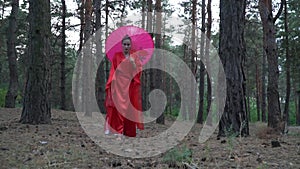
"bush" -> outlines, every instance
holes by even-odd
[[[192,151],[190,149],[185,146],[184,146],[180,148],[174,148],[169,151],[164,155],[163,160],[165,162],[172,165],[179,165],[178,163],[186,162],[190,162],[192,159]]]

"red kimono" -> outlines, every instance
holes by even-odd
[[[136,136],[136,128],[143,130],[144,129],[143,122],[142,114],[141,93],[141,83],[140,79],[141,75],[142,67],[140,62],[136,55],[132,54],[129,56],[134,58],[136,67],[127,59],[125,58],[124,53],[120,52],[115,54],[114,58],[113,58],[109,77],[105,88],[106,94],[105,103],[105,107],[107,111],[106,120],[105,130],[110,130],[110,132],[115,133],[123,134],[127,136],[134,137]]]

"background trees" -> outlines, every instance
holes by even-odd
[[[91,42],[92,59],[95,63],[102,58],[104,53],[103,49],[106,37],[110,32],[116,28],[111,26],[112,20],[118,25],[134,24],[144,28],[151,32],[158,30],[157,23],[161,23],[161,35],[153,35],[157,47],[170,51],[181,57],[191,68],[195,74],[201,91],[199,95],[201,103],[198,122],[201,123],[206,118],[211,99],[216,98],[211,91],[209,78],[205,73],[204,66],[200,67],[199,58],[203,55],[209,60],[209,50],[201,50],[201,48],[207,49],[210,44],[200,36],[199,32],[205,33],[207,36],[220,51],[225,65],[238,68],[244,72],[239,82],[241,86],[240,90],[244,95],[241,104],[243,108],[239,112],[245,116],[247,111],[249,120],[266,122],[268,119],[271,127],[278,128],[283,118],[292,125],[296,124],[296,109],[298,105],[297,92],[300,88],[300,78],[298,68],[300,64],[298,39],[300,22],[298,20],[300,12],[298,0],[286,0],[282,6],[282,16],[279,12],[281,2],[265,0],[252,0],[243,5],[233,8],[242,11],[246,7],[245,13],[240,12],[240,20],[236,20],[241,27],[231,30],[232,37],[225,41],[223,32],[228,26],[221,21],[220,29],[213,25],[218,25],[218,18],[212,16],[220,10],[211,5],[211,1],[179,1],[180,5],[172,6],[170,1],[166,0],[158,1],[147,0],[143,1],[114,1],[96,0],[92,2],[88,1],[77,1],[72,4],[63,0],[54,0],[49,3],[49,11],[45,5],[38,10],[47,10],[52,16],[38,16],[47,18],[37,24],[33,23],[32,16],[27,12],[33,12],[29,5],[36,5],[22,0],[17,7],[18,0],[14,0],[12,4],[7,1],[0,1],[0,95],[0,107],[21,107],[28,104],[28,93],[34,93],[35,88],[30,89],[32,74],[37,75],[42,72],[46,73],[44,77],[44,85],[52,89],[39,90],[49,94],[48,99],[50,104],[45,104],[44,110],[48,112],[49,108],[59,108],[67,110],[74,110],[71,90],[73,73],[78,74],[82,73],[83,67],[73,70],[77,59],[83,62],[85,58],[77,55],[90,35],[94,34],[96,30],[102,29],[99,42]],[[161,76],[160,85],[169,97],[165,116],[177,116],[180,108],[180,94],[177,86],[172,77],[160,72]],[[98,69],[96,88],[98,104],[101,107],[104,98],[103,89],[110,66],[106,59]],[[149,83],[156,83],[157,79],[152,70],[143,71],[143,101],[144,109],[150,107],[147,98],[153,86]],[[31,38],[36,35],[29,35],[35,26],[46,30],[39,34],[40,38],[45,40],[51,48],[45,46],[45,51],[49,57],[45,57],[43,53],[35,55],[33,42]],[[223,45],[230,45],[229,40],[237,41],[245,39],[245,47],[240,46],[241,53],[235,57],[230,57],[236,52],[224,50],[233,48]],[[173,15],[185,23],[195,23],[195,30],[194,34],[189,24],[174,28],[168,19]],[[173,37],[175,33],[181,33],[185,38],[185,45],[176,43]],[[141,14],[141,20],[133,22],[125,18],[133,12]],[[31,61],[40,68],[34,69],[30,63],[30,58],[38,57]],[[228,77],[235,77],[234,71],[228,71]],[[227,6],[221,2],[220,7],[222,12]],[[48,24],[51,17],[51,33],[48,26],[42,27]],[[158,12],[160,8],[163,12],[161,17]],[[84,90],[78,87],[79,93]],[[32,72],[27,76],[26,71]],[[191,52],[194,46],[195,52]],[[218,41],[220,35],[222,40]],[[80,98],[74,102],[79,102]],[[228,59],[232,60],[224,62]]]

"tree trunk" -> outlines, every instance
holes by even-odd
[[[263,58],[262,65],[262,78],[261,82],[262,80],[261,89],[262,93],[261,104],[261,110],[262,118],[262,122],[267,122],[266,113],[266,106],[267,108],[266,99],[266,77],[267,73],[266,62],[266,55],[264,51],[263,53],[263,55],[262,60]]]
[[[15,106],[16,99],[18,94],[18,80],[17,65],[17,61],[16,44],[16,39],[17,23],[17,19],[19,4],[19,0],[13,0],[12,3],[12,7],[11,14],[9,18],[9,25],[7,37],[7,54],[9,67],[10,77],[9,88],[5,98],[5,107],[8,108],[14,108]]]
[[[145,19],[146,15],[145,17],[146,13],[145,10],[146,12],[145,8],[146,4],[146,0],[142,0],[142,28],[145,29]]]
[[[94,10],[94,12],[96,16],[96,51],[97,63],[99,63],[98,70],[97,68],[96,85],[96,91],[97,101],[100,111],[100,112],[104,113],[105,111],[104,103],[105,97],[105,73],[103,56],[102,49],[102,41],[101,37],[102,33],[101,28],[101,0],[93,0],[95,12]]]
[[[298,92],[297,90],[297,95],[298,99],[295,100],[298,100],[298,104],[296,104],[297,108],[296,109],[296,117],[297,119],[296,124],[299,125],[300,125],[300,89]]]
[[[162,39],[161,35],[162,29],[162,11],[161,0],[156,0],[155,8],[156,10],[156,27],[155,44],[155,48],[160,49],[162,46]],[[161,89],[162,85],[162,78],[161,73],[159,70],[155,70],[156,74],[156,86]],[[156,119],[156,123],[160,124],[164,124],[165,122],[164,113],[163,113]],[[163,64],[158,60],[162,60],[161,59],[157,59],[157,63],[156,64],[158,65]],[[156,54],[156,57],[163,57],[161,56],[157,56]],[[158,104],[155,105],[159,105],[159,102]],[[157,113],[159,112],[154,112]]]
[[[84,1],[81,1],[81,4],[79,8],[80,12],[80,32],[79,47],[77,53],[78,58],[76,59],[78,60],[77,63],[75,73],[75,80],[73,80],[74,84],[74,95],[76,96],[80,96],[80,87],[83,82],[80,79],[82,78],[81,74],[82,76],[82,51],[84,36],[83,38],[84,26]],[[73,102],[75,110],[78,111],[82,111],[82,104],[80,104],[82,100],[82,97],[75,97]]]
[[[272,0],[259,0],[259,9],[263,27],[264,47],[267,56],[268,66],[268,85],[267,89],[268,111],[268,126],[274,128],[276,132],[284,132],[284,125],[282,125],[281,112],[280,107],[278,87],[279,72],[278,65],[278,61],[276,41],[276,35],[275,37],[276,32],[274,22],[275,24],[275,19],[272,14]]]
[[[256,100],[257,116],[257,121],[260,121],[260,104],[261,106],[260,99],[260,88],[261,90],[260,83],[260,74],[257,62],[255,66],[256,70]]]
[[[91,41],[89,41],[90,36],[91,32],[91,23],[92,5],[92,1],[90,0],[86,0],[85,3],[85,19],[84,38],[83,58],[83,78],[82,76],[83,82],[83,86],[82,95],[83,101],[82,101],[84,108],[83,110],[87,116],[91,116],[92,110],[91,111],[91,106],[90,104],[92,103],[91,98],[92,95],[91,90],[94,84],[91,84],[92,80],[91,77],[92,71],[91,71],[93,60],[91,47]]]
[[[285,105],[283,114],[283,118],[287,124],[288,126],[289,124],[289,110],[290,94],[291,90],[290,69],[290,64],[289,47],[289,37],[288,39],[289,34],[288,21],[287,0],[284,0],[284,18],[285,36],[285,43],[286,57],[286,61],[285,65],[286,67],[286,92]]]
[[[192,3],[192,27],[191,46],[191,51],[190,49],[191,55],[191,59],[190,57],[191,65],[191,70],[194,76],[196,75],[197,67],[195,60],[196,60],[197,56],[196,38],[197,20],[196,21],[197,15],[197,0],[193,0]],[[191,81],[188,85],[190,92],[191,102],[189,102],[188,110],[189,120],[192,120],[192,118],[196,117],[197,110],[195,106],[196,104],[196,100],[197,94],[194,93],[196,93],[196,89],[193,86]]]
[[[65,32],[66,28],[66,21],[65,23],[66,17],[66,5],[65,0],[62,0],[62,26],[61,35],[62,40],[61,51],[61,61],[60,66],[61,66],[60,88],[60,99],[61,97],[60,103],[60,107],[62,110],[66,110],[66,99],[65,94],[66,94],[65,90],[66,80],[65,60],[66,60],[65,51],[66,36]]]
[[[25,89],[24,101],[22,113],[20,121],[21,123],[38,124],[47,124],[51,123],[51,108],[49,100],[50,88],[50,66],[49,62],[50,58],[50,47],[51,27],[50,4],[50,0],[29,0],[29,31],[28,60],[28,65],[27,78]]]
[[[243,68],[245,53],[244,31],[245,21],[245,14],[246,0],[234,1],[236,0],[220,0],[220,45],[219,52],[226,76],[227,90],[227,95],[225,105],[224,112],[219,125],[219,131],[218,136],[226,136],[226,134],[232,134],[244,136],[250,135],[249,134],[248,118],[246,110],[245,87],[245,78]]]
[[[210,72],[210,55],[209,57],[210,49],[210,43],[211,35],[212,19],[211,4],[211,0],[208,0],[207,5],[207,15],[208,15],[207,19],[207,23],[206,40],[205,55],[207,66],[207,72]],[[207,116],[210,111],[210,109],[212,98],[212,90],[210,78],[208,74],[207,75],[207,111],[206,109],[207,114]],[[211,118],[207,118],[206,121],[208,125],[212,125],[212,120]]]
[[[202,18],[201,27],[201,34],[200,51],[200,55],[201,59],[200,64],[200,71],[199,90],[199,106],[197,119],[197,123],[203,124],[204,105],[204,97],[205,75],[205,66],[203,63],[205,58],[207,57],[204,57],[205,48],[204,50],[205,40],[205,0],[202,0],[202,9],[201,20]],[[192,11],[195,12],[197,11]]]
[[[109,0],[106,0],[105,7],[105,39],[107,39],[108,35],[108,27],[109,11],[109,7],[110,3]],[[110,68],[108,59],[106,57],[105,59],[105,70],[106,68],[105,75],[105,79],[108,79],[109,75]]]
[[[147,0],[147,5],[148,9],[147,16],[147,23],[146,28],[149,33],[150,31],[150,33],[153,38],[153,33],[152,29],[153,25],[153,1],[151,0]],[[146,80],[147,81],[144,85],[146,86],[143,88],[147,89],[143,91],[147,94],[151,92],[150,91],[154,88],[153,80],[152,79],[154,75],[153,74],[154,71],[152,70],[150,70],[145,72]],[[148,101],[145,105],[147,109],[151,106]],[[155,114],[152,112],[150,112],[150,115],[154,117],[155,117]],[[145,100],[146,102],[146,98],[145,96]],[[153,60],[153,57],[152,58]]]

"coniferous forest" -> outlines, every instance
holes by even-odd
[[[190,169],[203,168],[300,168],[300,48],[299,44],[300,26],[300,2],[296,0],[218,0],[182,0],[176,1],[162,0],[0,0],[0,161],[3,168],[186,168]],[[129,25],[139,27],[148,32],[154,42],[154,51],[148,64],[144,65],[141,74],[142,108],[145,119],[145,129],[137,132],[137,138],[124,137],[118,141],[114,135],[104,135],[104,121],[106,110],[104,105],[106,94],[106,83],[109,77],[111,62],[106,56],[106,40],[116,29]]]

